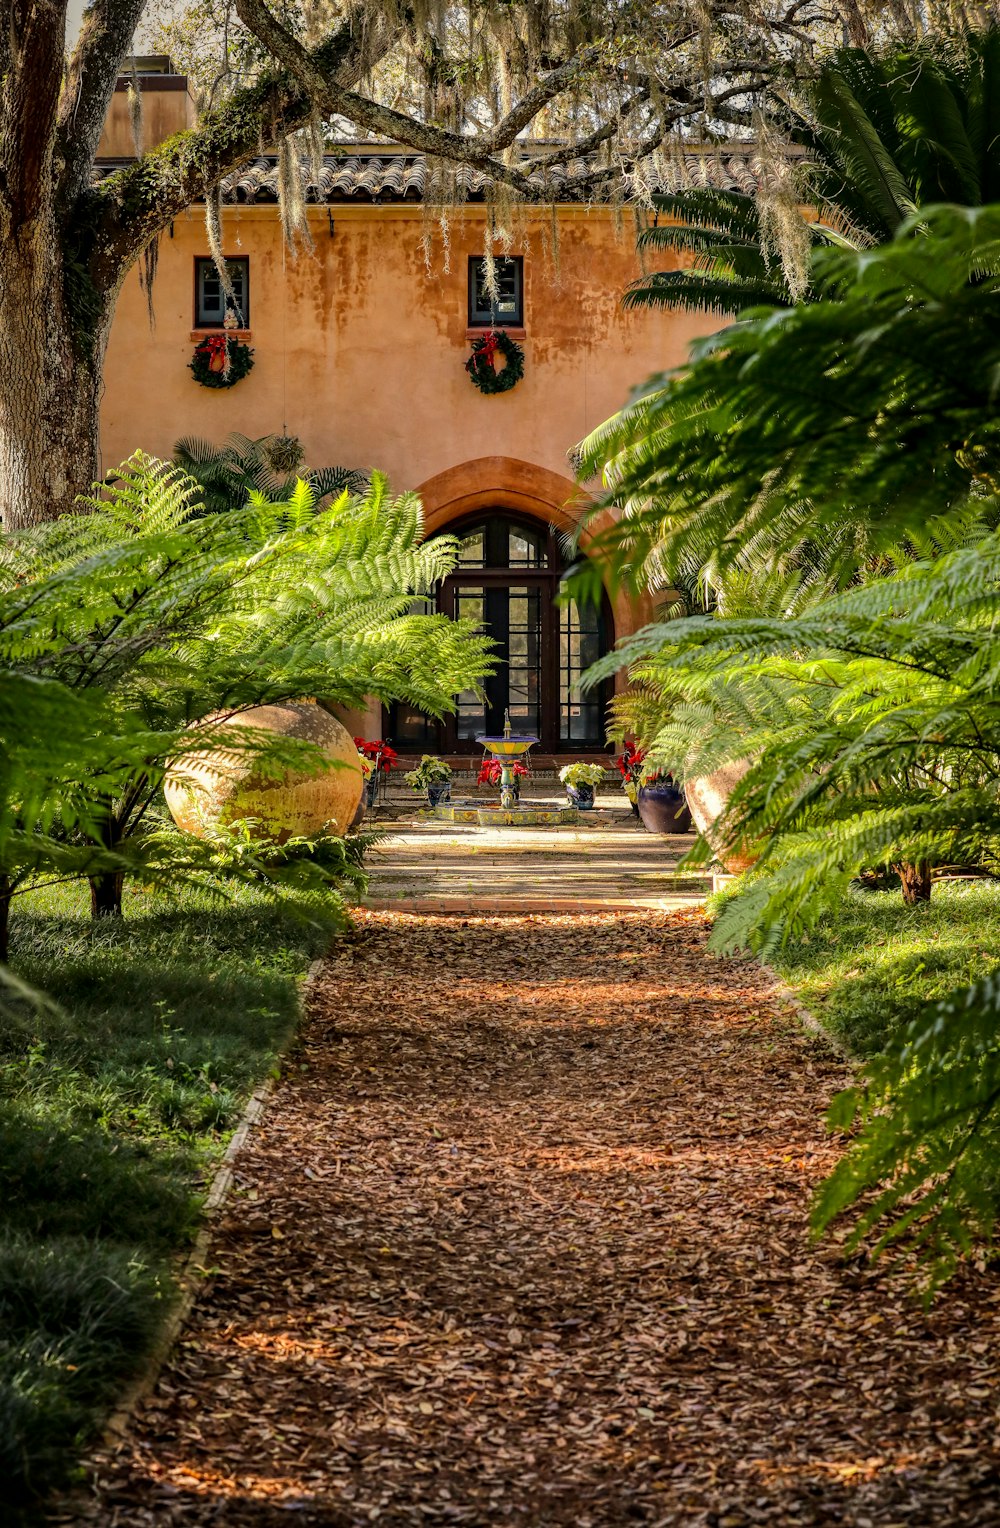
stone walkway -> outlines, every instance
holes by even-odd
[[[808,1195],[837,1154],[822,1124],[828,1099],[844,1079],[842,1064],[796,1024],[755,964],[712,960],[700,911],[485,916],[366,911],[324,966],[297,1049],[244,1156],[212,1254],[212,1272],[182,1340],[124,1444],[98,1461],[87,1495],[53,1520],[112,1528],[351,1528],[446,1524],[527,1528],[795,1528],[968,1528],[1000,1521],[997,1368],[1000,1290],[986,1275],[966,1274],[929,1315],[887,1274],[807,1241]]]
[[[710,875],[678,872],[677,863],[693,842],[692,835],[661,837],[647,833],[623,800],[580,816],[574,828],[481,828],[437,820],[428,812],[375,823],[387,836],[368,858],[371,881],[366,906],[425,912],[477,912],[485,909],[530,912],[666,910],[700,903],[711,884]],[[560,797],[556,790],[536,793],[539,803],[550,804]]]

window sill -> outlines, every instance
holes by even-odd
[[[515,340],[521,340],[526,338],[526,329],[522,326],[499,323],[492,327],[497,331],[502,331]],[[469,326],[466,331],[466,338],[472,340],[482,337],[490,332],[490,325],[480,325],[475,327]]]
[[[233,329],[227,331],[220,326],[212,328],[195,328],[190,333],[190,340],[197,342],[215,335],[229,334],[229,337],[244,343],[248,342],[252,337],[252,331],[248,329]]]

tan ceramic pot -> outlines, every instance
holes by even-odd
[[[168,776],[164,788],[168,807],[179,828],[202,837],[211,828],[239,819],[254,818],[259,822],[262,835],[280,844],[293,836],[315,836],[328,824],[336,824],[335,831],[343,835],[354,817],[361,799],[363,773],[353,739],[338,720],[313,702],[291,702],[257,708],[219,724],[270,732],[285,737],[306,739],[318,746],[337,766],[314,774],[288,772],[281,778],[256,777],[252,758],[244,762],[220,752],[182,758]]]
[[[726,872],[737,875],[751,868],[760,856],[754,854],[729,852],[713,831],[714,824],[724,812],[734,789],[749,771],[750,763],[746,760],[739,760],[726,765],[709,775],[694,778],[685,782],[685,794],[696,829],[707,841]]]

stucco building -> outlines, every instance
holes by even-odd
[[[185,212],[160,236],[151,326],[138,269],[121,295],[108,355],[102,415],[102,460],[106,470],[137,447],[168,457],[178,439],[192,434],[219,443],[234,429],[252,438],[279,431],[299,436],[311,466],[338,464],[386,471],[395,490],[416,489],[424,501],[428,536],[446,530],[463,536],[462,565],[438,593],[439,609],[476,616],[499,642],[502,662],[486,698],[462,697],[457,716],[441,727],[403,709],[364,721],[406,751],[473,752],[475,732],[501,724],[505,706],[518,727],[539,732],[542,753],[593,751],[604,742],[603,700],[579,694],[578,674],[602,650],[650,617],[645,603],[606,598],[600,610],[554,607],[565,548],[588,497],[574,482],[567,453],[652,373],[680,361],[705,319],[650,311],[624,312],[620,294],[639,271],[633,215],[604,206],[561,203],[526,213],[500,273],[500,304],[484,290],[481,266],[487,213],[474,175],[465,204],[448,217],[447,240],[424,206],[427,171],[422,157],[383,147],[353,144],[326,156],[320,181],[309,186],[307,216],[313,246],[293,257],[282,238],[274,156],[263,156],[224,184],[223,235],[241,303],[239,337],[253,347],[253,371],[231,388],[203,388],[188,369],[196,344],[221,328],[224,304],[209,256],[202,207]],[[465,370],[473,343],[493,322],[523,347],[525,375],[508,393],[484,396]],[[157,141],[187,123],[189,107],[184,78],[162,73],[141,78],[147,141]],[[111,169],[134,153],[123,89],[116,96],[101,147],[102,169]]]

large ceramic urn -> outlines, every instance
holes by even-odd
[[[685,781],[685,794],[696,829],[707,841],[726,872],[733,874],[741,874],[755,863],[758,856],[754,854],[738,853],[727,848],[714,828],[718,819],[724,814],[733,791],[749,770],[751,764],[746,760],[736,760],[709,774]]]
[[[297,836],[314,837],[326,827],[342,835],[354,819],[361,798],[363,772],[355,744],[341,722],[313,702],[289,702],[256,708],[219,723],[223,736],[227,727],[242,728],[307,740],[320,748],[332,766],[315,772],[288,771],[272,778],[256,770],[252,754],[242,759],[221,747],[219,751],[180,758],[165,782],[165,796],[174,821],[184,830],[200,836],[216,827],[239,819],[256,819],[261,835],[279,844]]]

